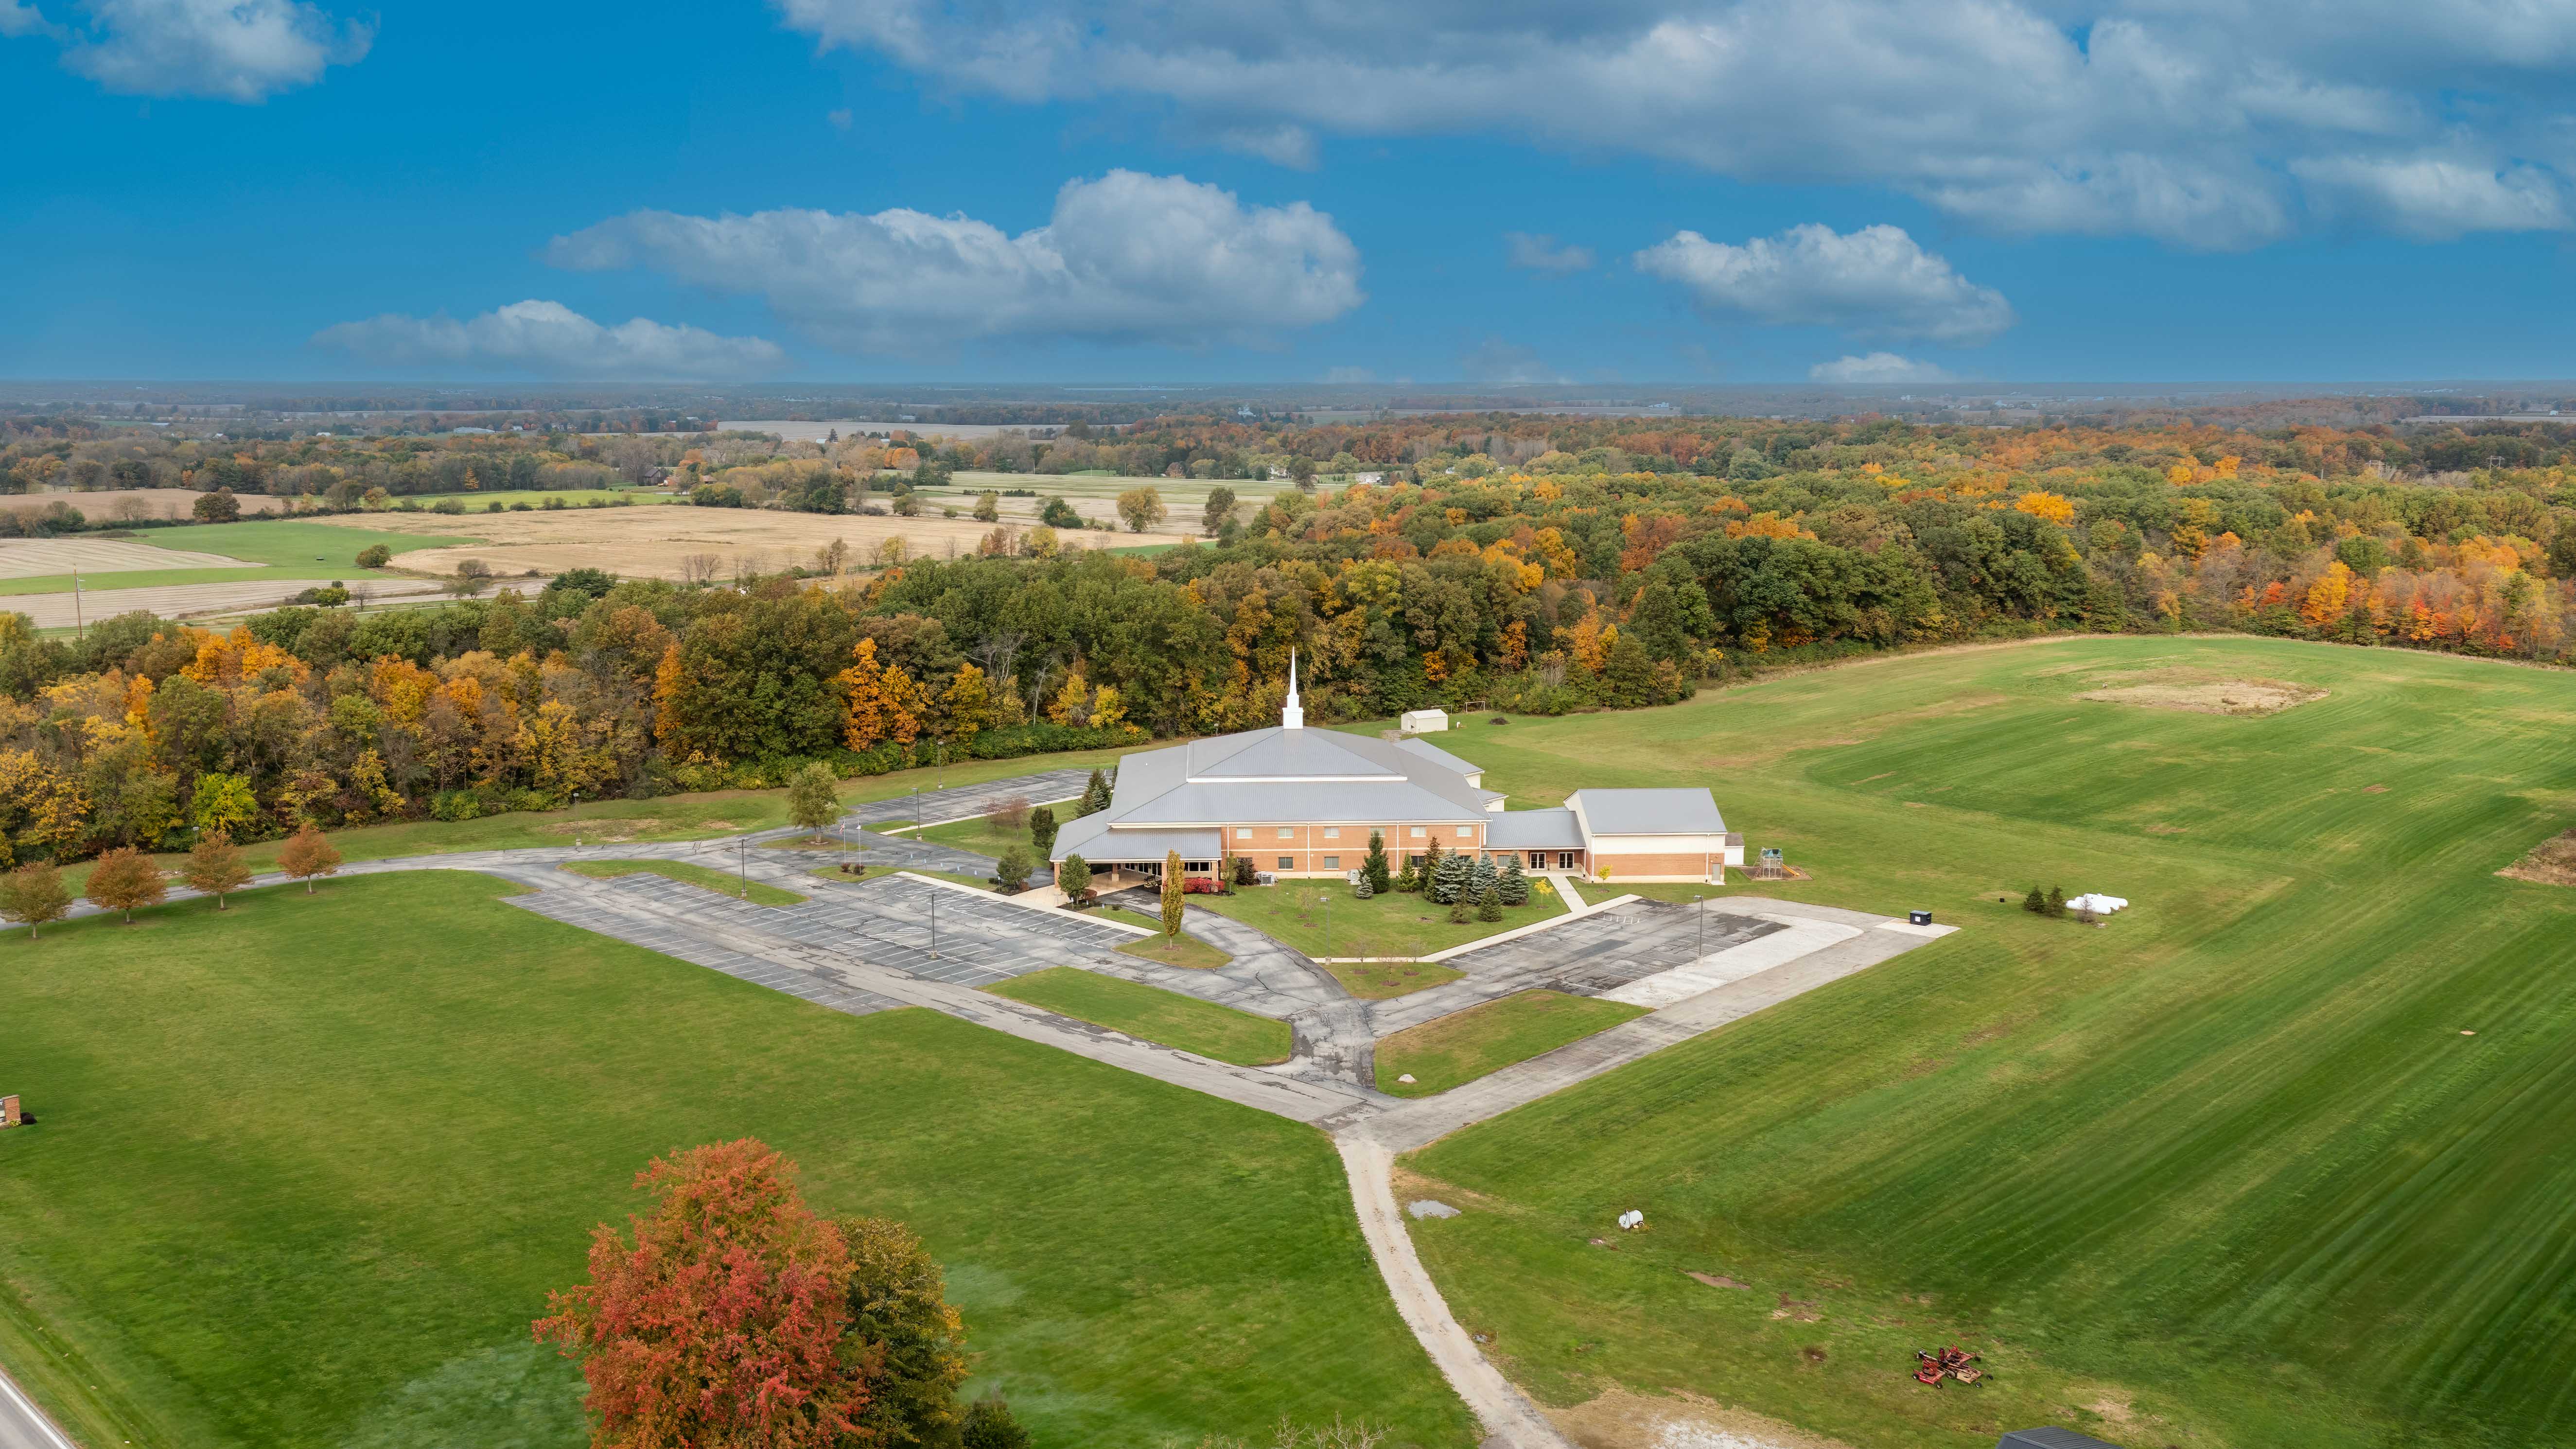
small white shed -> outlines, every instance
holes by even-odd
[[[1444,710],[1434,708],[1404,712],[1400,717],[1400,731],[1406,734],[1416,734],[1445,731],[1450,728],[1450,718]]]

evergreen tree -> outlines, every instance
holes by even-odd
[[[1369,841],[1368,852],[1362,868],[1362,878],[1372,895],[1387,890],[1391,880],[1388,856],[1382,831],[1373,830]]]
[[[1431,889],[1433,902],[1440,904],[1462,904],[1470,899],[1472,868],[1461,854],[1451,853],[1443,857],[1433,873]]]
[[[2047,894],[2045,902],[2046,914],[2053,918],[2062,917],[2066,914],[2065,898],[2061,888],[2053,885]]]
[[[2047,911],[2046,898],[2041,888],[2034,884],[2029,890],[2022,904],[2023,909],[2031,913],[2045,915]]]
[[[1031,813],[1029,819],[1029,830],[1034,851],[1042,858],[1049,856],[1059,828],[1052,806],[1038,806]]]
[[[1167,944],[1174,942],[1181,931],[1184,911],[1183,890],[1183,863],[1177,851],[1167,852],[1160,894],[1160,922]]]
[[[1112,798],[1110,786],[1101,770],[1093,769],[1075,812],[1078,817],[1096,813],[1107,808]]]
[[[1418,888],[1428,895],[1433,892],[1442,860],[1442,853],[1437,838],[1429,842],[1427,851],[1418,868],[1417,876]],[[1437,895],[1431,895],[1435,903],[1444,903]]]
[[[1530,883],[1523,871],[1519,855],[1515,853],[1506,856],[1496,883],[1496,889],[1504,905],[1514,907],[1526,905],[1530,898]]]
[[[1458,900],[1450,906],[1448,918],[1452,924],[1467,924],[1472,918],[1472,913],[1464,900]]]
[[[1482,894],[1479,902],[1478,919],[1488,922],[1501,921],[1504,917],[1503,905],[1498,890],[1493,886],[1489,885]]]
[[[1472,896],[1479,901],[1497,886],[1498,874],[1491,857],[1479,855],[1473,863],[1469,889]]]

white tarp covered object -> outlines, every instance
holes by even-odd
[[[2067,899],[2066,904],[2068,911],[2088,911],[2096,915],[2107,915],[2125,908],[2130,904],[2127,899],[2096,893],[2087,894]]]

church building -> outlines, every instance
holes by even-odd
[[[1481,768],[1415,736],[1390,741],[1304,726],[1293,661],[1280,726],[1199,740],[1122,756],[1109,808],[1064,824],[1050,854],[1055,864],[1077,854],[1096,869],[1155,879],[1175,851],[1189,875],[1213,875],[1230,855],[1282,877],[1342,876],[1362,866],[1372,832],[1382,832],[1391,865],[1427,856],[1436,841],[1441,853],[1519,857],[1524,868],[1615,881],[1723,882],[1725,866],[1743,863],[1742,837],[1729,832],[1707,788],[1577,789],[1557,809],[1506,810],[1503,794],[1483,788]]]

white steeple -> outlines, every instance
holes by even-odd
[[[1296,651],[1292,648],[1290,679],[1282,720],[1283,728],[1292,729],[1301,729],[1303,724],[1303,713],[1298,694],[1296,671]]]

